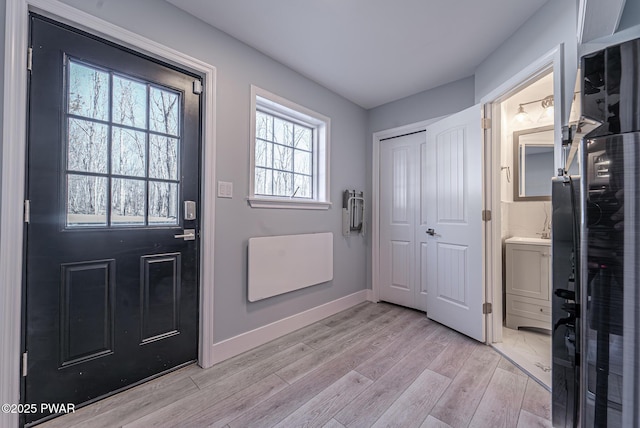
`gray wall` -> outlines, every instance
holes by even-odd
[[[220,341],[366,288],[365,258],[366,254],[364,240],[358,236],[345,240],[341,234],[341,190],[348,188],[363,189],[367,180],[364,158],[367,122],[366,111],[240,42],[185,13],[163,1],[147,0],[115,0],[105,1],[63,0],[70,5],[213,65],[217,68],[217,179],[234,183],[234,198],[216,200],[215,260],[201,263],[215,263],[215,285],[214,342]],[[250,208],[246,201],[249,184],[249,146],[250,84],[254,84],[331,118],[331,199],[335,206],[327,211],[264,209]],[[334,232],[334,281],[253,303],[247,302],[247,241],[249,237],[319,232]]]
[[[0,0],[0,58],[4,58],[4,44],[5,22],[6,3],[5,0]],[[0,199],[2,194],[1,190],[2,188],[2,151],[3,138],[0,137]],[[3,77],[0,81],[0,100],[4,100],[4,71],[3,69],[0,73]],[[3,105],[4,101],[0,104],[0,136],[3,132]]]
[[[572,93],[577,58],[575,31],[577,0],[551,0],[478,67],[474,76],[366,111],[230,37],[162,1],[148,0],[112,0],[108,1],[62,0],[73,6],[216,66],[218,74],[217,91],[217,179],[234,182],[234,199],[217,199],[215,258],[215,341],[219,341],[360,290],[370,284],[370,248],[360,236],[344,240],[340,233],[340,192],[346,188],[365,189],[369,200],[371,195],[371,145],[373,132],[450,114],[468,107],[560,43],[565,43],[565,93]],[[249,208],[245,200],[248,189],[248,169],[250,84],[254,84],[331,117],[332,122],[331,171],[331,198],[335,206],[328,211],[270,210]],[[334,282],[249,304],[246,299],[246,245],[248,237],[269,235],[313,232],[330,231],[334,232],[335,272]],[[640,4],[634,0],[628,0],[619,26],[621,30],[640,24]],[[4,25],[5,0],[0,0],[0,22]],[[0,55],[4,48],[4,28],[1,29]],[[566,97],[567,113],[570,97]]]
[[[475,99],[478,103],[482,98],[560,44],[564,42],[565,114],[563,122],[568,118],[576,76],[577,62],[577,43],[576,32],[577,12],[575,0],[551,0],[541,8],[521,27],[506,41],[487,58],[476,70],[475,77]]]
[[[625,30],[637,25],[640,24],[640,1],[636,0],[626,0],[625,6],[621,18],[619,25],[618,30],[619,31]]]
[[[466,78],[419,93],[369,110],[369,128],[372,133],[455,113],[473,105],[474,101],[474,78],[471,76]]]

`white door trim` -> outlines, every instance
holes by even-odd
[[[501,205],[500,182],[501,177],[500,160],[500,137],[489,128],[485,133],[486,146],[490,152],[485,158],[484,171],[485,182],[484,197],[485,208],[492,211],[492,220],[485,223],[485,259],[485,301],[492,304],[493,312],[488,315],[487,324],[486,340],[488,344],[502,341],[502,266]],[[555,143],[554,162],[556,169],[561,165],[561,155],[562,125],[564,118],[568,118],[568,111],[565,113],[565,87],[563,54],[564,44],[560,44],[533,62],[480,100],[486,116],[491,119],[494,104],[509,95],[527,82],[553,67],[554,95],[554,124],[558,124],[554,130],[554,139]]]
[[[216,69],[211,65],[55,0],[6,0],[4,73],[3,132],[0,207],[0,269],[0,305],[0,403],[19,403],[22,331],[21,327],[22,307],[23,223],[26,168],[25,161],[27,116],[26,112],[27,80],[28,12],[32,11],[48,16],[136,50],[201,74],[205,78],[204,91],[202,138],[202,195],[201,260],[213,260],[214,253],[215,177],[215,156],[216,152],[215,129]],[[213,305],[214,275],[212,263],[200,263],[200,277],[199,364],[206,368],[213,364]],[[0,417],[0,427],[13,427],[18,425],[18,415],[3,413]]]
[[[380,193],[380,185],[379,181],[380,171],[380,150],[381,140],[396,137],[415,132],[426,131],[427,126],[443,118],[443,116],[398,127],[376,132],[373,135],[372,170],[372,272],[372,293],[371,300],[375,302],[379,302],[380,286],[379,280],[380,258],[380,209],[379,205]]]

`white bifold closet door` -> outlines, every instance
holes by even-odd
[[[380,159],[380,299],[405,306],[426,311],[428,317],[480,341],[485,341],[485,316],[482,312],[484,289],[482,261],[482,165],[483,159],[480,106],[477,105],[432,124],[423,132],[398,137],[381,142]]]
[[[426,253],[423,247],[427,236],[419,231],[422,220],[420,200],[422,176],[421,176],[423,155],[421,154],[426,148],[426,132],[423,131],[381,141],[380,154],[380,299],[385,301],[420,310],[426,311],[426,279],[423,264]]]

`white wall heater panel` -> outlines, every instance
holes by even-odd
[[[252,302],[317,284],[333,280],[333,232],[307,234],[250,238],[248,242],[248,300]]]

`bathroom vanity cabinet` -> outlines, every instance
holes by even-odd
[[[551,248],[549,239],[513,237],[506,240],[506,327],[513,329],[520,327],[535,327],[551,330],[551,283],[550,279],[551,267]]]

